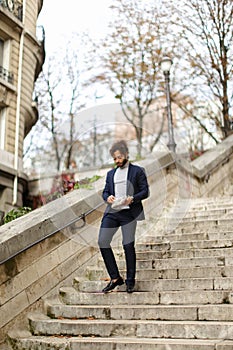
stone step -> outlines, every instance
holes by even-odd
[[[207,248],[199,249],[194,248],[184,249],[170,250],[162,252],[149,251],[141,252],[137,252],[137,259],[140,260],[166,259],[171,258],[187,258],[185,259],[191,258],[216,257],[220,257],[224,256],[233,257],[233,248],[229,247],[230,248],[208,249]]]
[[[181,211],[183,210],[179,211],[176,210],[175,212],[177,215],[182,217],[183,214],[184,216],[184,218],[189,218],[198,217],[202,218],[204,217],[208,218],[208,216],[212,217],[213,215],[216,219],[216,217],[221,217],[228,214],[232,213],[233,209],[233,203],[231,203],[226,206],[223,207],[222,205],[219,207],[200,208],[196,207],[192,208],[187,212]]]
[[[233,277],[233,270],[231,266],[206,266],[204,267],[181,268],[161,269],[156,270],[154,269],[137,269],[137,279],[142,280],[144,279],[149,280],[149,279],[153,280],[158,279],[191,278],[226,277]],[[106,270],[102,268],[88,267],[86,276],[88,280],[108,280],[108,276]],[[121,272],[124,278],[126,271],[122,268]]]
[[[232,233],[233,231],[232,225],[221,226],[215,225],[217,226],[200,225],[194,226],[196,225],[187,225],[187,227],[186,228],[180,225],[178,226],[174,226],[174,229],[169,229],[169,231],[164,233],[163,234],[161,230],[157,232],[161,232],[163,236],[164,235],[165,238],[170,235],[173,234],[181,235],[184,234],[194,234],[199,233],[212,234],[216,234],[220,235],[220,237],[226,233]]]
[[[132,320],[184,320],[229,321],[233,321],[233,304],[199,305],[182,305],[182,308],[178,305],[112,305],[104,304],[106,305],[68,305],[61,303],[59,300],[45,301],[45,308],[47,311],[47,315],[52,318],[85,319],[110,319],[115,320],[119,319]]]
[[[224,207],[228,205],[232,206],[233,205],[232,196],[228,196],[208,197],[192,198],[192,200],[188,199],[189,200],[182,200],[180,201],[180,205],[177,207],[184,207],[186,203],[189,204],[189,209],[202,207],[205,208],[209,208],[209,207],[213,208],[217,207],[222,206]]]
[[[233,203],[231,202],[227,203],[222,203],[219,205],[210,205],[196,206],[189,208],[189,210],[188,211],[180,210],[175,210],[175,214],[177,212],[181,214],[182,214],[182,212],[187,216],[196,215],[201,215],[206,213],[215,214],[216,214],[216,216],[227,214],[232,212],[233,208]]]
[[[181,249],[197,248],[201,249],[209,249],[227,247],[233,247],[233,232],[228,232],[228,238],[222,237],[220,234],[219,237],[213,238],[208,235],[203,233],[197,234],[189,234],[185,235],[181,234],[177,235],[172,235],[162,238],[163,242],[157,237],[149,237],[146,242],[139,241],[136,245],[136,251],[142,251],[149,250],[158,251],[162,251],[174,249],[174,250]],[[122,254],[123,251],[119,251],[119,254]]]
[[[129,294],[125,292],[118,292],[119,287],[115,288],[115,290],[111,293],[107,293],[105,294],[99,291],[92,293],[85,293],[79,292],[73,287],[61,287],[60,290],[60,295],[61,299],[65,304],[72,305],[98,305],[105,304],[116,305],[121,304],[125,305],[129,304],[131,305],[146,304],[146,305],[151,304],[159,304],[159,293],[151,292],[145,292],[135,293]],[[217,303],[221,303],[220,301]]]
[[[232,224],[227,225],[223,226],[203,224],[197,224],[197,225],[193,223],[189,224],[188,222],[187,226],[179,225],[174,224],[176,223],[173,223],[169,224],[165,224],[168,226],[165,233],[161,233],[164,232],[160,229],[156,230],[164,235],[164,237],[169,236],[169,234],[186,234],[190,233],[194,234],[197,233],[207,233],[205,234],[211,233],[222,234],[225,232],[232,232]]]
[[[227,277],[221,278],[215,277],[217,278],[200,278],[172,279],[165,279],[143,280],[136,280],[135,289],[138,293],[142,291],[147,292],[172,291],[176,291],[187,290],[185,291],[194,290],[231,290],[233,283],[233,277]],[[106,281],[86,281],[88,280],[80,281],[77,277],[74,280],[74,286],[78,291],[86,293],[91,292],[101,292],[106,285]],[[125,291],[125,285],[117,287],[119,291]]]
[[[172,218],[176,219],[181,219],[186,221],[191,220],[189,221],[198,220],[213,220],[226,219],[231,217],[233,211],[233,207],[231,204],[231,206],[224,208],[220,208],[202,209],[198,209],[194,208],[187,211],[176,211],[170,212],[159,218],[159,220],[162,219],[172,219]]]
[[[177,278],[177,269],[164,269],[158,270],[146,269],[148,270],[141,269],[137,269],[137,278],[140,279],[144,279],[142,278],[148,279],[167,278]],[[88,266],[86,273],[86,278],[91,281],[96,280],[103,280],[107,281],[109,278],[105,268],[89,267]],[[121,269],[121,273],[123,277],[126,275],[126,271],[123,269]]]
[[[142,304],[147,305],[158,305],[156,304],[166,305],[175,304],[173,305],[198,304],[221,304],[232,303],[232,295],[231,290],[209,290],[200,292],[200,290],[169,291],[147,292],[135,292],[131,294],[124,292],[119,292],[117,288],[111,293],[91,292],[86,293],[78,292],[74,287],[62,287],[60,290],[60,297],[64,304],[71,305],[101,305],[105,304],[116,305],[120,304],[125,305],[125,304],[136,305]]]
[[[166,242],[150,242],[144,243],[140,242],[136,244],[136,251],[140,251],[151,250],[160,252],[161,251],[168,250],[170,247],[170,243],[167,239]]]
[[[229,248],[233,247],[233,237],[230,239],[224,239],[210,240],[206,240],[198,241],[200,240],[194,241],[196,240],[190,241],[180,241],[178,242],[170,241],[170,250],[190,249],[191,248],[205,249],[222,248]]]
[[[183,241],[181,236],[179,240],[175,240],[171,237],[166,238],[166,242],[156,242],[156,238],[154,240],[147,240],[147,243],[140,242],[136,244],[136,250],[138,253],[147,251],[160,252],[164,252],[168,251],[177,250],[200,249],[205,249],[222,248],[233,248],[233,232],[231,232],[232,238],[226,239],[221,238],[219,239],[205,239],[199,240],[183,239]],[[124,256],[124,252],[118,252],[118,256]]]
[[[231,210],[233,209],[233,205],[232,196],[228,198],[230,199],[221,201],[220,198],[221,197],[214,199],[217,201],[215,202],[205,202],[206,198],[202,198],[205,199],[201,202],[198,202],[200,203],[194,201],[189,208],[190,211],[204,211],[223,210]]]
[[[173,233],[177,234],[181,232],[186,233],[205,233],[214,232],[218,233],[218,232],[222,233],[224,232],[231,231],[232,233],[232,216],[231,214],[231,218],[227,218],[224,220],[222,219],[221,221],[213,218],[213,220],[208,219],[202,220],[195,220],[191,221],[191,220],[177,219],[172,219],[168,220],[163,223],[163,226],[166,227],[165,234]],[[161,232],[163,235],[163,227],[159,226],[157,227],[155,227],[155,228],[157,232]],[[148,230],[148,232],[152,232],[150,231]]]
[[[184,321],[171,321],[149,320],[126,320],[97,320],[93,319],[83,320],[57,319],[52,319],[42,314],[32,314],[28,316],[30,330],[35,335],[62,335],[66,336],[105,337],[117,337],[124,336],[142,338],[166,338],[199,339],[220,339],[233,340],[233,322],[227,321],[218,322],[220,321]]]
[[[221,201],[217,203],[211,202],[206,202],[206,197],[205,200],[202,202],[198,203],[193,202],[193,204],[189,207],[189,211],[205,211],[218,210],[231,209],[233,208],[233,204],[232,199],[224,201]],[[219,201],[219,198],[215,200]]]
[[[208,206],[204,208],[195,207],[191,208],[187,211],[181,210],[176,210],[171,214],[179,216],[180,217],[193,219],[194,218],[206,218],[210,217],[221,218],[226,217],[233,212],[233,203],[228,203],[227,205],[213,206]]]
[[[232,229],[233,225],[233,221],[232,217],[230,218],[225,218],[227,219],[222,218],[218,218],[202,220],[201,219],[194,221],[181,221],[178,219],[172,218],[169,220],[169,224],[171,227],[174,226],[178,232],[183,229],[188,230],[196,230],[194,229],[206,230],[210,231],[214,228],[223,231],[227,229]],[[177,220],[179,224],[179,229],[177,226]]]
[[[173,339],[165,338],[161,339],[153,338],[135,338],[123,336],[124,337],[103,337],[99,338],[87,337],[70,337],[48,336],[31,336],[30,332],[11,333],[9,335],[9,339],[14,346],[14,350],[58,350],[90,350],[93,346],[95,350],[127,350],[131,349],[136,350],[200,350],[233,350],[233,341],[213,339],[212,340],[200,339]]]
[[[179,219],[179,220],[181,219],[184,224],[188,222],[192,222],[190,223],[201,221],[207,221],[212,220],[216,221],[224,219],[230,219],[231,211],[227,212],[221,213],[220,211],[218,215],[214,214],[216,213],[208,212],[203,212],[201,215],[198,211],[198,213],[190,213],[189,215],[185,215],[183,218],[182,216],[180,217],[178,216],[174,218],[175,220]],[[166,218],[170,220],[174,219],[171,217]]]
[[[164,216],[171,214],[184,215],[188,215],[198,213],[202,213],[209,212],[207,213],[222,211],[220,212],[225,211],[233,209],[233,205],[232,201],[228,201],[216,203],[210,203],[203,201],[202,203],[198,203],[193,201],[187,204],[185,204],[181,202],[179,206],[179,204],[169,208],[164,212]]]
[[[170,305],[166,306],[158,305],[109,305],[68,305],[58,302],[57,303],[51,302],[46,304],[47,315],[53,318],[86,319],[111,319],[115,320],[119,319],[134,320],[157,320],[161,319],[166,320],[197,320],[199,311],[205,315],[204,310],[202,310],[200,306],[185,305],[181,307],[177,305]],[[225,320],[229,320],[230,314],[232,317],[233,313],[231,308],[229,309],[223,308],[230,305],[218,305],[224,307],[218,311],[222,310],[222,312],[227,311]],[[209,310],[207,310],[209,317],[213,315],[209,314]]]
[[[167,210],[163,212],[162,218],[167,216],[170,215],[175,215],[184,217],[185,216],[196,215],[194,214],[201,215],[206,213],[211,214],[215,214],[217,217],[220,213],[220,215],[224,215],[224,213],[232,212],[233,208],[233,204],[232,200],[230,201],[225,201],[217,203],[209,203],[204,201],[203,203],[199,203],[191,202],[187,204],[176,205],[172,207],[165,209]]]
[[[182,258],[171,258],[143,260],[137,260],[137,267],[140,269],[153,269],[157,270],[166,269],[188,267],[193,267],[216,266],[233,266],[233,257],[216,256],[218,257],[204,257]],[[119,260],[118,265],[120,269],[125,269],[125,260]],[[102,260],[100,260],[99,265],[103,264]]]
[[[167,234],[163,232],[159,233],[155,230],[149,234],[144,235],[139,238],[136,245],[137,247],[137,244],[147,244],[151,243],[151,244],[160,242],[160,245],[163,241],[168,244],[169,242],[190,241],[198,241],[219,240],[231,240],[233,236],[233,227],[232,230],[224,232],[200,232],[192,233],[194,232],[180,233],[171,233]]]
[[[222,232],[195,232],[197,233],[189,232],[185,233],[169,234],[162,234],[162,232],[160,237],[156,231],[155,230],[154,234],[148,235],[144,238],[146,242],[152,242],[156,243],[156,240],[164,240],[169,242],[186,241],[196,241],[201,240],[199,241],[216,240],[231,240],[233,236],[233,227],[231,230]]]

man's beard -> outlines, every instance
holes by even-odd
[[[122,168],[128,161],[128,160],[129,159],[125,158],[120,165],[117,165]]]

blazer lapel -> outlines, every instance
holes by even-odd
[[[111,181],[110,182],[111,186],[111,190],[110,188],[111,194],[112,192],[115,197],[115,190],[114,186],[115,188],[114,183],[114,176],[117,168],[115,168],[111,174]]]
[[[133,176],[133,168],[130,162],[129,164],[128,172],[127,181],[127,195],[132,195],[133,191],[133,185],[134,181]]]

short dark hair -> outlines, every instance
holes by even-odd
[[[120,151],[121,154],[126,155],[128,152],[128,148],[127,143],[124,140],[118,141],[113,144],[110,150],[110,153],[112,157],[113,155],[117,150]]]

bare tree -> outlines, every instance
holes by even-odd
[[[56,169],[60,170],[62,158],[67,148],[66,142],[63,147],[61,147],[62,141],[64,142],[65,137],[63,133],[59,127],[62,120],[60,110],[60,106],[62,99],[60,91],[61,91],[62,75],[60,69],[58,70],[59,67],[55,64],[56,61],[54,57],[50,57],[46,70],[45,66],[37,81],[35,89],[39,108],[40,122],[47,132],[48,132],[52,139],[52,148],[55,155],[56,163]]]
[[[34,143],[40,143],[44,152],[50,153],[51,167],[54,159],[56,164],[55,168],[59,172],[62,168],[69,169],[73,156],[73,146],[78,137],[78,130],[75,130],[75,126],[74,119],[77,115],[79,110],[84,107],[83,90],[84,83],[81,76],[85,70],[85,61],[80,61],[77,49],[77,44],[83,41],[76,35],[68,43],[64,52],[64,57],[62,58],[60,53],[59,58],[55,56],[48,58],[47,64],[44,65],[43,70],[36,83],[35,92],[36,98],[38,102],[39,114],[39,120],[37,126],[38,133]],[[39,137],[43,142],[38,141]],[[41,136],[43,133],[43,139]]]
[[[150,112],[150,108],[157,96],[161,80],[161,74],[159,64],[162,58],[162,53],[165,27],[162,24],[160,11],[148,2],[143,2],[130,0],[116,0],[112,7],[114,19],[111,24],[112,32],[105,38],[99,51],[105,50],[101,57],[104,68],[104,72],[97,77],[105,82],[120,102],[123,113],[126,118],[133,126],[138,145],[138,156],[141,156],[144,117]],[[158,117],[158,123],[164,123]]]
[[[197,103],[202,100],[211,101],[215,108],[218,107],[220,113],[211,115],[215,121],[216,126],[221,128],[224,137],[228,136],[231,131],[231,117],[233,87],[232,83],[233,75],[233,66],[231,57],[233,53],[233,4],[232,0],[202,0],[178,1],[172,0],[173,25],[176,27],[175,36],[176,41],[180,34],[180,52],[186,62],[182,66],[182,61],[179,61],[183,71],[182,79],[188,84],[189,91],[192,90],[192,97],[196,96]],[[186,65],[187,71],[186,77],[184,74]],[[183,90],[187,89],[187,85]]]
[[[79,61],[79,57],[77,51],[72,49],[73,44],[70,42],[68,46],[67,45],[65,60],[65,65],[67,69],[67,81],[69,88],[70,93],[69,94],[68,114],[69,118],[69,135],[66,146],[67,146],[67,154],[65,162],[65,169],[69,169],[72,161],[73,153],[73,146],[77,139],[78,135],[75,129],[74,119],[80,109],[81,109],[86,105],[80,100],[81,96],[81,87],[82,85],[80,76],[81,74],[81,69],[77,70],[77,67],[80,66]]]

